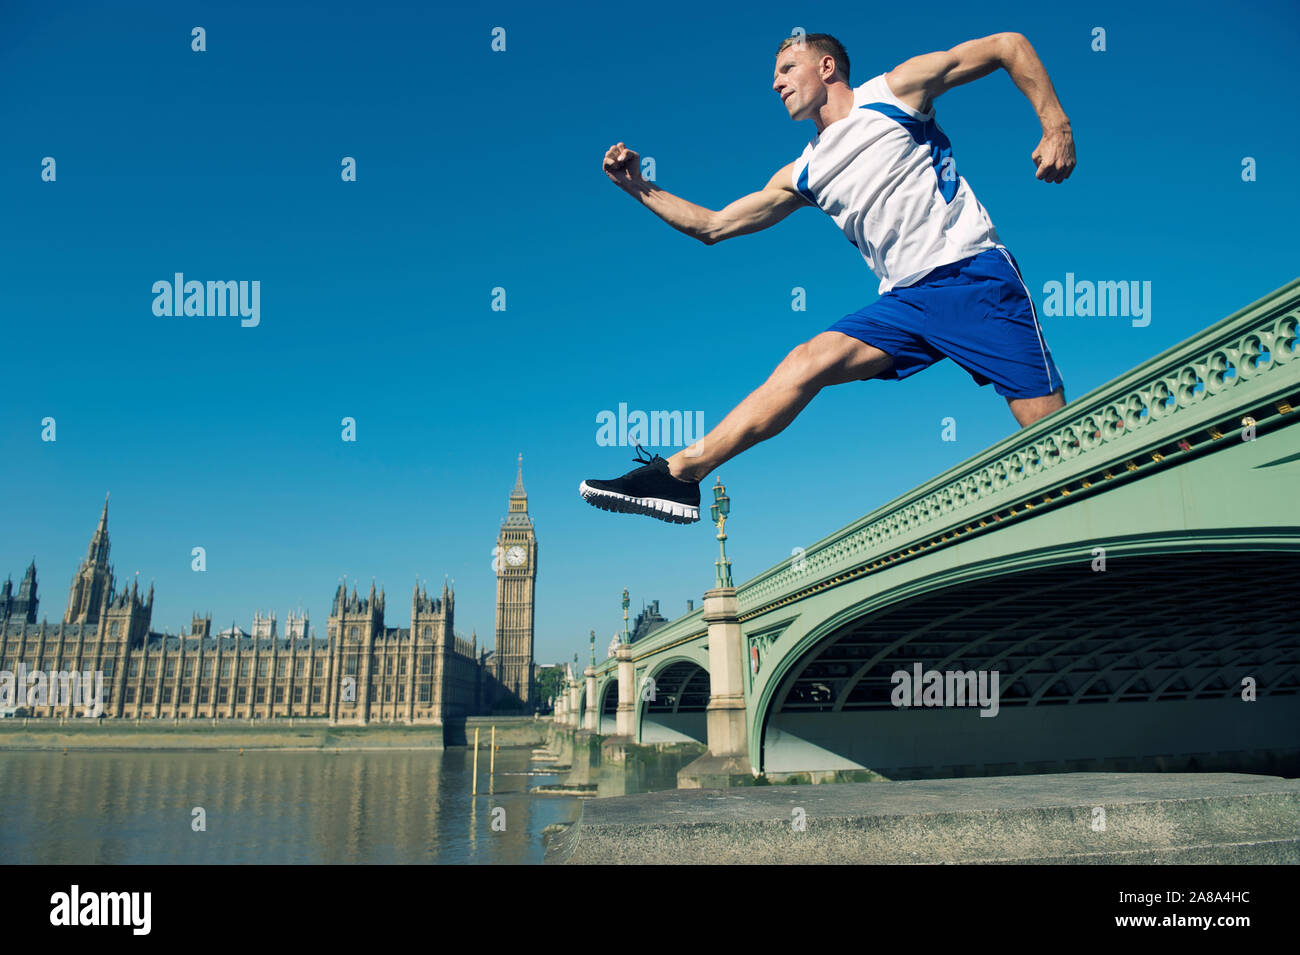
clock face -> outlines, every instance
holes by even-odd
[[[526,561],[526,551],[520,546],[516,545],[509,548],[506,552],[506,561],[511,566],[521,566]]]

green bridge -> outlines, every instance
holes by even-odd
[[[858,778],[867,770],[892,778],[1097,770],[1229,769],[1294,775],[1300,745],[1300,350],[1300,284],[1300,278],[739,585],[714,587],[701,607],[629,644],[570,683],[556,711],[556,726],[603,738],[605,747],[698,740],[709,749],[678,775],[681,787],[741,784],[754,778]],[[995,700],[981,704],[976,690],[996,687]],[[915,699],[897,696],[919,675]]]

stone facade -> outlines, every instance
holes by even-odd
[[[649,606],[642,610],[635,619],[629,641],[634,642],[648,635],[668,623],[667,619],[660,614],[658,599],[650,602]]]
[[[454,632],[454,595],[445,582],[440,598],[415,587],[409,629],[385,626],[383,590],[362,598],[341,583],[334,594],[325,640],[314,637],[305,614],[289,617],[284,637],[277,634],[274,615],[256,617],[251,635],[234,626],[214,637],[209,616],[194,615],[189,634],[172,635],[150,631],[154,591],[142,596],[135,582],[118,592],[109,557],[107,498],[98,526],[69,589],[67,609],[60,624],[36,623],[38,600],[34,559],[16,595],[9,580],[0,591],[0,670],[57,672],[103,672],[105,718],[233,718],[322,717],[336,723],[434,723],[479,712],[487,703],[488,680],[474,640],[464,640]],[[31,716],[82,716],[83,708],[59,705],[52,686],[47,704],[29,707]]]

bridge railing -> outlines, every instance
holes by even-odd
[[[634,643],[634,660],[649,653],[659,652],[675,643],[693,638],[708,630],[703,618],[702,606],[658,628]],[[605,673],[616,669],[616,660],[611,656],[596,664],[598,679],[603,677]]]

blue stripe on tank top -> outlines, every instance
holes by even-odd
[[[805,164],[798,178],[797,189],[811,204],[818,205],[817,199],[811,191],[809,187],[809,164]]]
[[[809,186],[809,164],[805,164],[803,169],[798,178],[797,189],[801,195],[805,197],[810,204],[819,205]],[[855,240],[850,236],[846,236],[851,243],[856,248],[860,248]]]
[[[945,161],[951,159],[951,144],[947,137],[938,127],[934,118],[924,121],[914,118],[891,104],[881,103],[864,104],[861,108],[875,110],[900,124],[918,144],[928,144],[931,157],[931,162],[938,179],[939,190],[947,203],[951,203],[956,195],[958,186],[957,179],[945,180],[941,170]]]

